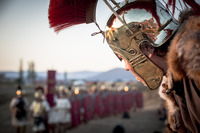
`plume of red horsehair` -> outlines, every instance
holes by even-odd
[[[97,1],[98,0],[50,0],[49,8],[48,15],[49,13],[48,19],[49,17],[49,23],[51,28],[54,28],[55,32],[58,32],[63,29],[67,28],[71,26],[80,24],[85,23],[90,23],[95,21],[95,12]]]
[[[49,8],[48,15],[49,13],[48,19],[49,17],[49,23],[51,28],[54,28],[55,32],[59,32],[59,31],[72,26],[84,23],[88,23],[95,22],[95,16],[97,0],[50,0]],[[200,5],[193,0],[178,0],[179,4],[181,1],[185,4],[189,5],[195,11],[196,15],[200,15]],[[172,6],[173,12],[174,13],[176,5],[176,0],[167,0],[166,5],[166,7]],[[154,0],[149,0],[152,1],[156,1]]]
[[[181,1],[187,6],[188,4],[192,9],[193,7],[193,9],[196,14],[196,15],[200,15],[200,9],[199,11],[200,5],[198,3],[197,4],[195,0],[179,0],[178,1],[181,6]],[[173,15],[175,10],[176,5],[176,1],[178,0],[169,0],[168,1],[166,5],[167,7],[172,6],[172,7]]]

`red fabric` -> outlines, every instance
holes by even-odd
[[[83,104],[84,108],[84,116],[86,122],[87,120],[87,122],[91,120],[93,118],[94,110],[92,104],[92,100],[91,96],[88,96],[84,98],[83,102],[84,106]]]
[[[130,91],[125,94],[126,98],[127,107],[125,108],[129,111],[133,106],[133,101],[134,101],[133,97],[133,93],[134,92]]]
[[[99,117],[103,117],[105,113],[105,108],[103,102],[102,96],[99,94],[95,97],[95,114]]]
[[[143,96],[141,92],[137,92],[135,96],[136,100],[135,98],[136,102],[136,107],[141,108],[143,108]]]
[[[47,93],[46,98],[50,106],[51,107],[55,105],[54,98],[54,94],[48,94]]]
[[[56,78],[56,71],[52,70],[49,70],[48,73],[47,82],[48,94],[54,94],[55,92]]]
[[[114,109],[113,111],[114,107],[114,100],[112,94],[107,94],[104,100],[105,112],[106,110],[105,114],[106,112],[106,115],[110,115],[113,114]]]
[[[81,124],[81,120],[80,109],[80,100],[74,100],[72,101],[71,102],[71,122],[73,127],[76,127]]]
[[[122,98],[120,94],[121,93],[117,93],[115,94],[114,103],[114,109],[116,114],[123,113],[123,107],[122,102]]]

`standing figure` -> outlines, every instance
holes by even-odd
[[[57,117],[58,127],[58,132],[61,133],[65,133],[68,127],[69,128],[71,125],[71,113],[70,111],[71,107],[71,103],[70,103],[68,95],[63,88],[59,88],[58,93],[58,98],[56,102]]]
[[[27,118],[28,108],[28,101],[26,97],[24,95],[22,90],[20,86],[19,85],[16,92],[16,96],[12,98],[11,102],[10,103],[11,118],[12,120],[11,119],[12,124],[16,129],[16,133],[26,133]]]
[[[42,98],[43,94],[41,90],[36,90],[34,94],[34,96],[35,100],[32,103],[30,107],[31,115],[32,116],[34,121],[33,130],[36,133],[41,133],[46,130],[45,123],[45,118],[47,115],[50,109],[50,107],[48,103],[45,99]]]
[[[55,94],[48,94],[46,95],[47,101],[49,100],[47,99],[52,99],[52,101],[50,102],[47,103],[49,103],[50,107],[50,108],[47,118],[47,123],[48,133],[54,133],[56,132],[57,118],[57,112],[56,107],[57,95]]]

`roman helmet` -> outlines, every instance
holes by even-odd
[[[104,1],[112,11],[113,13],[108,20],[105,31],[105,37],[110,47],[117,56],[119,55],[128,60],[132,67],[135,73],[141,77],[145,82],[147,86],[151,89],[156,89],[160,86],[162,79],[163,75],[163,71],[159,68],[144,55],[140,49],[141,46],[145,43],[150,43],[153,47],[158,47],[164,44],[176,31],[180,24],[174,19],[165,6],[157,0],[131,0],[120,3],[117,9],[112,8],[106,0]]]
[[[108,43],[111,48],[116,55],[120,55],[127,59],[132,65],[134,71],[145,81],[147,85],[150,89],[154,89],[158,88],[161,82],[162,78],[163,72],[148,59],[140,50],[140,46],[145,43],[151,43],[154,47],[158,47],[164,44],[176,31],[180,24],[173,18],[175,12],[174,12],[177,7],[177,3],[181,4],[188,5],[194,9],[195,13],[199,15],[200,13],[200,5],[194,0],[166,0],[165,7],[157,0],[125,0],[119,4],[113,0],[109,0],[117,7],[113,8],[106,0],[102,0],[106,3],[113,13],[110,17],[107,23],[105,32],[105,36]],[[75,25],[86,23],[86,24],[94,22],[100,30],[99,34],[100,33],[104,33],[99,27],[96,21],[96,7],[98,0],[50,0],[49,8],[48,12],[48,16],[50,27],[54,29],[57,33],[62,30]],[[169,13],[168,8],[172,6],[172,15]],[[186,10],[188,8],[186,5]]]

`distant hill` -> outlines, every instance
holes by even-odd
[[[87,79],[94,76],[101,74],[103,72],[99,72],[87,71],[79,71],[81,72],[76,72],[68,73],[67,77],[70,79]]]
[[[128,71],[125,71],[125,69],[120,68],[117,68],[110,70],[106,72],[104,72],[96,76],[91,77],[86,80],[93,81],[131,81],[136,80],[132,73]]]
[[[90,77],[95,76],[103,72],[84,71],[79,71],[81,72],[75,72],[67,73],[67,78],[70,79],[86,79]],[[14,71],[0,71],[0,74],[3,74],[5,78],[12,79],[17,79],[19,77],[19,73]],[[36,72],[36,76],[38,80],[43,80],[47,79],[47,71],[45,72]],[[64,78],[64,73],[61,73],[57,72],[56,75],[56,79],[59,80],[63,80]],[[28,74],[27,71],[24,71],[23,73],[23,77],[26,78]]]
[[[124,70],[125,69],[120,68],[116,68],[105,72],[99,72],[87,71],[83,71],[73,72],[67,73],[67,78],[68,80],[75,79],[84,79],[88,81],[130,81],[135,80],[135,77],[131,74],[132,73]],[[10,79],[14,79],[18,78],[18,72],[10,71],[2,71],[0,74],[1,74],[5,75],[3,76]],[[46,80],[47,78],[47,72],[36,72],[37,80]],[[56,73],[56,79],[59,80],[63,80],[64,78],[64,73]],[[27,76],[27,71],[23,71],[25,72],[23,74],[25,79]]]
[[[67,79],[71,80],[72,79],[86,79],[88,78],[99,74],[103,72],[84,71],[78,71],[76,72],[71,72],[67,73]],[[47,72],[37,72],[37,78],[40,79],[47,79]],[[61,73],[57,72],[56,75],[56,79],[59,80],[63,80],[64,78],[64,73]]]

